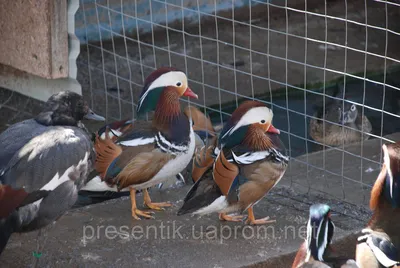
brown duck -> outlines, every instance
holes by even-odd
[[[325,110],[321,107],[317,107],[314,117],[310,121],[309,131],[311,138],[322,144],[332,146],[340,146],[343,144],[349,144],[359,142],[363,139],[365,140],[369,138],[367,134],[372,132],[372,125],[366,116],[360,113],[356,105],[345,101],[343,106],[343,102],[335,99],[329,102],[325,106]],[[362,133],[368,133],[366,134],[362,135]]]
[[[144,190],[144,202],[150,209],[159,210],[172,204],[168,203],[152,203],[147,188],[160,183],[172,176],[175,176],[187,166],[193,155],[195,147],[195,139],[192,124],[187,116],[181,112],[179,100],[180,96],[197,97],[188,86],[186,74],[168,66],[155,71],[147,78],[138,104],[137,113],[139,115],[154,111],[154,116],[151,122],[139,120],[134,121],[133,126],[113,141],[108,129],[105,130],[105,139],[96,138],[95,147],[97,155],[95,168],[102,178],[111,186],[116,185],[119,190],[129,187],[131,199],[132,217],[139,220],[139,216],[152,219],[151,213],[137,209],[136,201],[136,190]]]
[[[230,213],[248,211],[247,224],[262,224],[270,222],[268,217],[263,219],[255,219],[253,212],[253,206],[277,184],[285,172],[288,162],[285,150],[278,136],[280,132],[272,124],[273,112],[263,104],[255,101],[246,101],[239,106],[225,125],[220,135],[217,147],[215,138],[214,143],[201,149],[197,154],[193,166],[193,178],[196,182],[184,199],[184,203],[177,215],[189,213],[202,215],[216,212],[220,213],[220,220],[239,221],[244,217],[227,215]]]

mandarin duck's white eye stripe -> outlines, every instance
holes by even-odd
[[[226,137],[227,135],[231,135],[231,134],[233,131],[234,127],[232,127],[220,138],[222,139]]]
[[[328,242],[328,226],[329,222],[327,219],[326,222],[324,232],[323,241],[322,245],[318,248],[318,257],[320,261],[323,261],[323,255],[327,246]],[[322,221],[320,225],[322,228]]]
[[[318,260],[323,260],[320,257],[320,253],[319,240],[319,236],[321,231],[323,220],[321,220],[317,229],[316,240],[316,245],[318,252]]]
[[[304,261],[308,262],[311,256],[311,248],[310,250],[311,242],[312,238],[311,238],[313,231],[311,227],[311,221],[309,218],[307,225],[307,239],[306,237],[307,245],[307,253],[306,260]]]
[[[388,150],[386,145],[383,145],[382,147],[384,155],[384,164],[386,165],[387,171],[389,175],[390,181],[390,195],[392,199],[393,197],[393,176],[390,165],[390,158]]]
[[[236,124],[236,125],[227,132],[227,134],[231,135],[232,133],[238,129],[243,126],[250,125],[255,123],[259,123],[263,120],[270,123],[272,120],[273,116],[273,112],[268,107],[262,106],[260,107],[256,107],[251,109],[244,114]]]
[[[146,91],[142,96],[139,101],[138,110],[140,109],[143,103],[150,91],[156,88],[171,86],[177,86],[177,83],[180,82],[187,85],[187,79],[186,74],[180,71],[171,71],[161,75],[156,79],[152,82]]]

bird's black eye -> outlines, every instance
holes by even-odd
[[[355,111],[356,110],[356,106],[353,104],[351,107],[351,111]]]
[[[179,87],[183,84],[181,82],[177,82],[176,85],[178,87]]]
[[[265,124],[267,122],[265,120],[261,120],[261,124]]]

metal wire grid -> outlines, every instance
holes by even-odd
[[[163,65],[173,65],[173,56],[184,57],[184,71],[189,74],[188,60],[194,60],[200,64],[201,75],[199,80],[189,77],[190,84],[201,87],[203,99],[198,103],[188,103],[202,107],[205,111],[218,113],[222,123],[224,117],[230,114],[223,109],[224,101],[220,93],[233,95],[236,107],[239,103],[239,99],[257,99],[266,103],[275,111],[282,110],[286,112],[287,129],[281,131],[288,136],[287,145],[290,156],[292,152],[292,139],[303,140],[305,145],[305,158],[292,158],[292,161],[305,165],[307,169],[307,178],[301,184],[311,190],[315,190],[308,177],[310,168],[322,171],[325,173],[341,177],[342,189],[346,181],[352,183],[355,187],[370,188],[372,183],[363,181],[364,173],[363,161],[379,165],[381,163],[382,155],[377,160],[364,157],[362,140],[360,154],[355,154],[342,147],[334,147],[342,153],[341,172],[334,172],[326,169],[326,150],[333,147],[316,142],[308,137],[308,124],[310,119],[315,118],[313,114],[307,113],[308,95],[321,96],[325,108],[327,98],[342,100],[344,106],[344,99],[330,96],[325,90],[327,83],[327,73],[343,76],[344,82],[343,91],[346,92],[346,78],[363,81],[363,95],[361,103],[349,100],[345,101],[361,106],[362,115],[367,110],[381,113],[381,121],[380,134],[368,134],[373,138],[380,138],[380,143],[392,141],[383,136],[383,120],[384,114],[399,120],[400,116],[391,111],[385,110],[385,93],[387,88],[400,91],[399,87],[386,82],[387,61],[392,64],[400,64],[400,59],[388,56],[388,34],[400,36],[399,32],[389,28],[388,15],[388,8],[399,8],[400,4],[381,0],[374,2],[381,3],[386,15],[385,27],[368,24],[368,0],[364,1],[364,22],[348,19],[348,0],[344,2],[343,16],[328,15],[328,1],[322,3],[323,13],[307,10],[307,0],[304,1],[304,9],[289,6],[287,0],[282,4],[269,3],[253,0],[249,1],[249,22],[235,19],[234,1],[232,1],[231,16],[223,16],[218,13],[208,13],[201,10],[200,0],[196,0],[196,8],[186,8],[184,1],[176,1],[148,0],[150,20],[143,19],[138,14],[138,0],[134,1],[134,10],[124,10],[124,1],[120,0],[120,7],[111,6],[109,1],[94,0],[97,19],[97,24],[100,40],[105,33],[112,36],[106,49],[104,40],[97,43],[86,42],[86,59],[81,59],[81,69],[87,68],[88,88],[92,105],[96,104],[95,91],[104,90],[105,107],[99,107],[109,120],[118,120],[127,117],[121,106],[130,107],[132,117],[136,108],[134,96],[140,93],[146,74]],[[258,99],[255,93],[253,79],[259,79],[266,82],[272,90],[272,83],[284,87],[285,97],[285,106],[274,101],[273,92],[269,89],[269,101]],[[181,30],[168,24],[168,13],[170,9],[180,11],[183,18],[186,12],[197,13],[197,33],[187,29],[194,25],[184,19],[180,20]],[[383,55],[368,51],[368,33],[371,29],[385,32],[385,49]],[[383,87],[383,95],[381,109],[365,104],[367,83],[373,83]],[[355,25],[365,27],[365,43],[364,50],[348,45],[348,25]],[[328,24],[330,20],[345,22],[345,44],[328,41]],[[384,60],[384,79],[380,81],[368,77],[367,59],[370,55]],[[364,66],[362,75],[347,73],[348,51],[364,54]],[[328,67],[328,46],[344,49],[344,69],[339,70]],[[289,33],[289,12],[304,14],[305,28],[304,35]],[[345,175],[345,155],[361,159],[360,180]],[[289,40],[292,37],[304,40],[304,61],[289,58]],[[270,28],[270,8],[283,9],[285,16],[285,32]],[[309,42],[323,45],[324,51],[323,67],[307,62],[308,55],[314,53],[308,49]],[[270,53],[270,33],[285,35],[285,55],[281,56]],[[323,70],[323,83],[321,92],[307,87],[307,77],[309,69]],[[315,17],[323,18],[325,31],[322,40],[309,36],[308,22]],[[263,30],[268,40],[267,53],[253,49],[252,30]],[[303,65],[304,81],[302,86],[292,84],[287,67],[292,64]],[[323,160],[321,166],[310,164],[308,156],[310,143],[323,146]],[[252,17],[253,3],[267,8],[267,27],[256,25]],[[279,60],[285,62],[285,82],[273,78],[271,74],[270,59]],[[253,73],[253,55],[266,57],[268,66],[267,76],[261,76]],[[290,97],[289,90],[302,92],[304,97],[304,112],[289,108]],[[235,26],[249,27],[249,48],[235,42]],[[236,65],[236,50],[249,52],[250,71],[240,70]],[[233,48],[233,67],[220,62],[220,49],[221,45]],[[204,59],[203,41],[216,42],[216,61]],[[228,43],[218,37],[221,23],[232,23],[232,43]],[[304,136],[293,132],[291,128],[291,115],[303,116],[304,123]],[[162,4],[165,8],[165,24],[153,21],[153,4]],[[245,75],[250,78],[250,90],[245,94],[238,92],[237,74]],[[210,84],[205,78],[204,64],[217,68],[217,86]],[[234,88],[221,87],[221,70],[233,71]],[[179,52],[171,49],[170,33],[182,34],[183,50]],[[206,89],[218,90],[218,105],[211,107],[206,105]],[[189,54],[186,38],[199,38],[199,56]],[[120,15],[122,22],[122,32],[113,31],[112,15]],[[166,32],[167,46],[157,45],[156,39],[160,29]],[[134,59],[129,53],[128,41],[137,43],[138,59]],[[129,86],[130,101],[121,96],[120,85],[123,82]],[[90,51],[101,52],[101,67],[94,64]],[[215,27],[215,39],[201,33],[204,27]],[[123,39],[125,56],[116,51],[115,40]],[[133,32],[125,29],[125,20],[136,20],[136,28]],[[121,76],[119,65],[120,61],[125,61],[129,72],[128,76]],[[110,115],[108,110],[110,101],[117,102],[118,111],[116,115]],[[116,81],[117,95],[109,93],[110,76]],[[142,34],[139,23],[151,24],[151,33]],[[134,81],[132,77],[133,66],[140,70],[141,82]],[[149,64],[142,55],[144,50],[151,50],[153,64]],[[168,53],[168,59],[165,63],[157,59],[157,52]],[[92,72],[102,72],[103,85],[99,85]],[[115,72],[105,69],[106,60],[113,60]],[[85,28],[88,27],[85,14],[85,1],[81,0]],[[101,18],[99,10],[107,10],[108,18]],[[202,24],[202,18],[208,18],[208,24]],[[329,195],[329,190],[318,190]],[[214,1],[215,10],[217,10],[217,1]],[[343,199],[347,198],[343,189]],[[292,185],[300,182],[291,181]]]

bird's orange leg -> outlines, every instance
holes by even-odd
[[[172,204],[168,202],[153,203],[151,200],[150,196],[147,189],[145,189],[143,190],[144,198],[144,204],[149,208],[155,210],[164,210],[164,207],[168,207],[172,206]]]
[[[246,220],[246,224],[254,225],[258,225],[272,223],[277,221],[275,220],[269,220],[269,217],[261,218],[263,219],[258,219],[256,220],[254,216],[253,209],[251,206],[248,210],[248,219]]]
[[[140,220],[139,216],[141,216],[148,219],[155,218],[150,214],[154,214],[152,212],[148,212],[142,211],[137,208],[136,201],[136,191],[134,188],[130,187],[131,208],[131,210],[133,219],[134,217],[136,220]]]
[[[236,215],[232,216],[228,215],[225,213],[220,213],[219,215],[219,219],[222,221],[239,222],[243,220],[245,216],[241,215]]]

